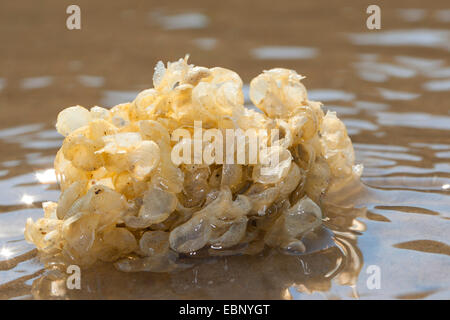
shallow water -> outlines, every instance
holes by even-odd
[[[450,10],[446,1],[402,1],[381,3],[382,30],[366,30],[366,5],[356,0],[336,2],[326,1],[303,2],[280,0],[274,8],[273,0],[256,2],[232,1],[225,3],[171,1],[171,5],[132,1],[122,3],[79,1],[82,15],[82,30],[69,32],[65,27],[67,2],[45,1],[25,7],[21,2],[1,2],[0,8],[0,179],[0,299],[53,298],[268,298],[299,299],[450,298],[450,195]],[[115,271],[110,264],[82,272],[82,290],[67,290],[64,275],[44,271],[32,246],[22,239],[26,217],[41,217],[41,201],[58,200],[59,193],[51,167],[55,153],[62,140],[54,129],[55,116],[64,107],[77,104],[110,106],[133,99],[137,92],[151,86],[153,67],[159,59],[172,61],[190,52],[192,63],[207,66],[222,66],[237,71],[246,83],[264,69],[275,67],[291,68],[308,77],[304,81],[312,100],[321,100],[327,109],[336,111],[346,124],[354,144],[358,162],[364,163],[363,186],[345,191],[340,196],[341,205],[327,208],[327,230],[309,243],[312,253],[301,256],[289,256],[267,251],[263,256],[208,259],[189,269],[172,275],[143,273],[126,274]],[[373,271],[372,265],[381,271],[381,288],[372,290],[367,284]]]

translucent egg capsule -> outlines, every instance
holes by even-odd
[[[321,206],[325,193],[362,175],[362,166],[356,165],[353,147],[343,122],[332,112],[324,113],[320,102],[310,101],[302,81],[304,77],[292,70],[277,68],[262,72],[250,82],[249,94],[254,106],[244,105],[243,81],[236,72],[223,68],[190,65],[187,56],[174,62],[157,62],[153,78],[153,87],[141,91],[132,102],[126,102],[109,108],[73,106],[61,111],[57,117],[56,130],[66,138],[54,161],[55,172],[62,192],[58,202],[43,202],[44,217],[37,220],[28,219],[25,228],[25,239],[35,244],[43,257],[49,256],[82,266],[92,265],[98,260],[114,262],[117,269],[127,272],[147,271],[154,272],[169,272],[188,267],[179,257],[201,253],[214,255],[259,254],[267,245],[295,254],[307,251],[305,238],[322,224]]]

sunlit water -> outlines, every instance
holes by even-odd
[[[408,7],[386,3],[382,7],[382,30],[370,31],[365,28],[365,7],[358,1],[347,1],[345,6],[319,1],[300,4],[296,1],[258,2],[258,6],[242,4],[230,5],[202,1],[193,6],[183,2],[162,6],[134,5],[132,0],[120,5],[81,2],[82,14],[86,14],[81,31],[66,31],[64,24],[65,6],[56,1],[48,1],[52,6],[23,9],[19,2],[0,5],[0,41],[8,47],[0,51],[0,298],[272,298],[276,299],[403,298],[450,298],[450,196],[450,66],[449,62],[450,10],[444,8],[445,1],[435,1],[426,8],[420,1]],[[304,82],[312,99],[324,102],[326,110],[336,111],[346,124],[354,144],[358,162],[364,164],[363,185],[343,191],[335,205],[324,208],[329,219],[325,224],[326,228],[307,244],[308,254],[293,257],[270,251],[255,257],[204,258],[187,270],[171,274],[129,274],[118,272],[108,263],[82,272],[82,290],[67,290],[64,273],[45,271],[32,246],[24,241],[23,232],[26,219],[42,217],[41,202],[56,199],[60,196],[51,164],[62,139],[53,128],[57,113],[64,107],[76,104],[110,106],[133,99],[138,91],[150,86],[153,67],[157,60],[174,60],[189,52],[195,64],[226,67],[241,73],[245,83],[263,70],[275,67],[290,67],[307,76]],[[375,289],[370,286],[371,265],[380,270],[382,287]],[[244,89],[248,102],[248,85]]]

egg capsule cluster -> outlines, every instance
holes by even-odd
[[[156,65],[153,80],[154,87],[140,92],[133,102],[121,104],[108,109],[95,106],[89,110],[79,106],[67,108],[58,115],[56,128],[66,138],[55,159],[55,170],[62,190],[58,203],[44,202],[44,217],[34,222],[28,219],[24,236],[45,255],[59,256],[82,265],[90,265],[98,260],[115,261],[118,268],[125,271],[169,271],[176,268],[178,258],[182,255],[192,255],[202,250],[212,255],[260,253],[266,246],[301,252],[305,250],[302,238],[321,225],[323,219],[320,202],[331,181],[347,179],[360,173],[354,164],[354,150],[344,124],[331,111],[324,115],[320,103],[308,100],[306,89],[301,82],[303,78],[294,71],[280,68],[265,71],[250,82],[250,96],[255,108],[245,108],[241,77],[234,72],[220,67],[210,68],[192,66],[184,58],[165,66],[161,61]],[[187,141],[174,141],[172,133],[181,128],[192,131],[195,121],[201,121],[202,127],[223,132],[228,129],[241,130],[278,130],[277,142],[269,136],[270,152],[276,152],[280,160],[263,174],[263,164],[246,161],[239,163],[177,163],[173,161],[173,150],[176,145]]]

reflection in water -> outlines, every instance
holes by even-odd
[[[294,47],[272,46],[263,47],[257,48],[252,50],[252,55],[257,59],[263,59],[261,60],[268,59],[276,60],[297,59],[308,59],[316,57],[318,52],[317,48],[303,47]]]
[[[0,130],[0,138],[6,138],[9,140],[7,141],[15,142],[15,137],[21,135],[28,133],[34,132],[40,129],[45,125],[41,124],[31,124],[29,125],[24,125]]]
[[[436,81],[430,81],[423,84],[424,88],[429,91],[450,91],[450,79],[446,79],[448,80]]]
[[[355,44],[360,45],[389,46],[416,46],[440,48],[450,50],[450,31],[446,30],[420,29],[415,29],[411,30],[397,30],[385,31],[369,34],[365,33],[359,34],[353,34],[349,35],[349,39]]]
[[[425,18],[426,12],[424,9],[399,9],[398,12],[400,17],[404,20],[408,22],[417,22]]]
[[[414,128],[424,128],[446,130],[450,130],[450,116],[438,115],[432,115],[425,113],[404,113],[382,112],[378,112],[377,115],[379,123],[386,126],[402,126]]]
[[[435,16],[437,20],[441,22],[448,23],[450,22],[450,9],[445,9],[447,10],[440,10],[435,13]]]
[[[36,89],[45,87],[49,86],[52,82],[53,78],[49,76],[44,76],[40,77],[36,77],[28,78],[22,80],[21,87],[24,89]]]
[[[21,201],[22,202],[27,205],[31,205],[34,201],[34,197],[30,195],[25,194],[25,195],[22,196]]]
[[[369,61],[365,62],[357,63],[356,62],[355,67],[358,71],[361,77],[369,81],[382,82],[386,81],[389,77],[410,78],[416,75],[416,71],[403,67],[391,64],[384,63],[380,63]]]
[[[412,100],[417,98],[421,95],[420,94],[408,92],[400,91],[396,91],[383,88],[378,88],[379,93],[380,91],[381,96],[387,100]]]
[[[376,131],[379,127],[371,122],[363,120],[355,119],[345,119],[344,122],[347,128],[348,133],[354,135],[358,134],[359,133],[364,130],[372,131]],[[329,110],[335,110],[337,113],[340,110],[336,109],[331,109]],[[341,114],[343,113],[338,113]]]
[[[407,56],[395,56],[395,61],[402,65],[407,66],[407,67],[418,71],[426,75],[431,75],[431,72],[441,71],[444,65],[444,60],[440,59],[430,59],[422,58]]]
[[[48,170],[40,171],[36,172],[36,178],[39,182],[43,184],[56,183],[57,181],[55,171],[54,169],[46,169]]]
[[[211,50],[215,48],[217,43],[217,39],[213,38],[198,38],[193,40],[196,45],[200,48],[204,50]]]
[[[6,247],[4,247],[0,249],[0,255],[2,258],[2,260],[10,258],[13,254],[13,251],[10,249]]]
[[[34,298],[41,299],[57,298],[86,299],[217,299],[280,299],[291,296],[292,290],[305,293],[326,292],[331,288],[333,279],[343,286],[355,286],[362,264],[362,254],[356,246],[355,237],[335,236],[335,245],[315,253],[298,256],[282,254],[274,250],[267,250],[257,256],[245,256],[213,257],[197,259],[190,258],[183,262],[195,265],[184,270],[167,274],[143,272],[135,273],[125,273],[118,271],[110,264],[100,263],[88,270],[83,270],[81,286],[90,290],[64,290],[68,275],[62,265],[56,265],[46,270],[44,274],[33,281],[31,291]],[[62,288],[56,294],[54,287]]]
[[[208,25],[209,21],[208,17],[203,14],[194,12],[185,13],[173,15],[165,15],[161,12],[155,12],[150,15],[152,19],[156,20],[163,28],[167,30],[188,29],[197,29],[204,28]]]
[[[99,88],[97,87],[102,87],[104,83],[104,79],[103,77],[84,75],[80,75],[79,77],[78,75],[78,80],[84,85],[88,87]]]
[[[354,94],[339,90],[323,89],[315,89],[311,90],[308,90],[308,95],[309,99],[314,100],[323,101],[321,102],[334,101],[350,101],[354,99],[355,95]]]

